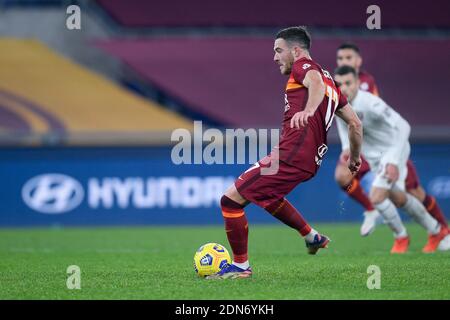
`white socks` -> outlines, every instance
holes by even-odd
[[[422,203],[410,194],[406,194],[407,200],[405,204],[402,208],[419,224],[425,228],[430,234],[435,235],[440,232],[440,226],[439,222],[434,219],[426,210]]]
[[[243,263],[238,263],[233,261],[232,264],[244,270],[248,269],[250,265],[249,266],[249,262],[248,260]]]
[[[407,233],[396,208],[390,199],[386,199],[380,203],[375,205],[376,208],[380,213],[383,217],[386,223],[391,229],[394,233],[394,237],[397,238],[406,237]]]
[[[319,233],[314,229],[312,227],[310,233],[308,233],[308,234],[304,236],[305,240],[310,243],[314,242],[314,240],[315,236]]]

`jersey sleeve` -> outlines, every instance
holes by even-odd
[[[380,96],[378,88],[376,84],[375,83],[374,81],[371,87],[370,92],[376,96],[380,97],[378,96]]]
[[[308,71],[312,70],[321,71],[319,67],[313,63],[309,61],[306,61],[298,63],[294,63],[293,68],[293,76],[295,81],[300,84],[303,84],[303,81]]]
[[[372,75],[368,75],[368,79],[369,88],[369,92],[377,96],[379,96],[379,91],[374,78]]]

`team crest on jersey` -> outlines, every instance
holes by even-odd
[[[323,144],[319,147],[318,148],[318,155],[320,158],[324,158],[323,157],[328,150],[328,146],[324,144]]]
[[[315,157],[315,161],[318,166],[320,166],[322,162],[322,159],[325,154],[328,150],[328,146],[324,144],[322,144],[322,145],[318,147],[317,154]]]

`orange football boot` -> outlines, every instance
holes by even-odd
[[[402,254],[407,252],[409,246],[410,240],[409,236],[405,236],[407,237],[403,237],[397,238],[395,239],[394,244],[390,252],[392,253],[390,254]]]
[[[440,231],[438,234],[434,235],[429,235],[427,244],[426,244],[422,250],[422,252],[427,253],[432,253],[436,251],[438,246],[442,239],[444,239],[449,233],[449,232],[448,228],[445,228],[441,226]]]

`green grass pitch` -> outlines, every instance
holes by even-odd
[[[416,225],[408,224],[409,233],[412,237],[410,252],[401,256],[393,256],[388,253],[394,239],[387,227],[381,226],[369,238],[360,238],[358,224],[321,224],[313,226],[333,239],[328,249],[322,250],[315,256],[310,256],[306,252],[303,240],[291,229],[282,225],[262,225],[250,224],[249,254],[254,276],[250,279],[207,281],[196,276],[193,267],[193,255],[198,247],[207,242],[217,242],[229,247],[223,228],[219,226],[197,227],[142,227],[42,229],[0,229],[0,299],[450,299],[450,253],[440,252],[430,255],[422,254],[421,249],[426,241],[426,233]],[[81,290],[69,290],[66,286],[68,265],[78,265],[81,270]],[[366,285],[369,275],[367,269],[369,265],[378,265],[381,270],[381,289],[369,290]]]

